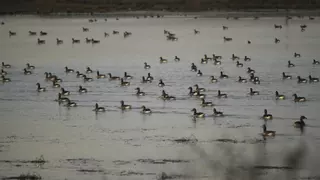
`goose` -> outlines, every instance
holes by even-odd
[[[240,63],[238,60],[236,63],[237,68],[238,67],[243,67],[243,63]]]
[[[11,82],[11,79],[10,78],[6,78],[3,74],[1,77],[2,78],[2,82]]]
[[[278,25],[274,24],[274,28],[276,29],[280,28],[278,29],[282,29],[282,25]]]
[[[221,27],[224,29],[222,30],[228,30],[228,27],[226,26]]]
[[[15,32],[9,31],[9,36],[11,37],[12,36],[16,36],[17,33]]]
[[[285,72],[283,72],[282,75],[283,79],[292,79],[292,76],[290,75],[285,74]]]
[[[222,56],[217,55],[213,54],[212,53],[213,59],[222,59]]]
[[[244,59],[244,61],[252,61],[250,60],[252,59],[247,56],[245,56]]]
[[[105,112],[106,111],[104,107],[99,107],[98,102],[97,104],[96,102],[94,111],[97,112]]]
[[[310,75],[309,76],[309,81],[310,83],[315,82],[319,82],[319,78],[313,77]]]
[[[216,116],[224,116],[223,112],[215,110],[217,109],[215,108],[213,108],[213,115]]]
[[[296,66],[292,63],[291,62],[289,59],[288,64],[289,69],[290,67],[294,67]]]
[[[193,62],[191,65],[191,71],[196,72],[197,71],[197,67]]]
[[[207,59],[201,58],[201,64],[207,64],[208,62],[208,60]]]
[[[136,95],[139,96],[145,96],[145,92],[142,92],[139,87],[135,88],[136,92],[137,90]]]
[[[62,79],[61,79],[56,76],[52,76],[53,78],[52,82],[53,81],[58,82],[62,82]]]
[[[93,72],[93,70],[89,67],[86,68],[86,73],[88,73],[88,74]]]
[[[232,38],[227,37],[223,37],[223,38],[225,42],[232,41]]]
[[[280,39],[276,38],[275,39],[274,41],[276,44],[280,42]]]
[[[56,83],[58,82],[53,81],[52,84],[53,82],[52,87],[55,88],[60,88],[60,84]]]
[[[1,70],[0,76],[1,75],[7,75],[7,72],[2,69]]]
[[[82,28],[83,32],[88,32],[90,30],[87,28],[83,28],[85,27]]]
[[[61,88],[61,94],[65,96],[66,96],[70,95],[70,91],[68,91],[63,88]]]
[[[273,118],[272,114],[268,114],[267,109],[264,109],[264,115],[262,116],[264,120],[272,120]]]
[[[202,76],[204,74],[199,70],[198,69],[197,76]]]
[[[307,83],[307,80],[303,78],[302,78],[299,76],[297,76],[298,80],[298,83]]]
[[[144,64],[144,69],[150,69],[151,67],[152,66],[148,65],[145,61]]]
[[[195,84],[194,87],[195,87],[195,91],[199,92],[203,92],[207,90],[204,88],[199,88],[198,84]]]
[[[91,43],[92,41],[92,39],[86,38],[85,37],[86,43]]]
[[[264,123],[263,127],[263,131],[262,136],[266,137],[267,136],[273,136],[274,137],[276,132],[274,131],[268,131],[266,126]]]
[[[93,81],[93,78],[87,77],[85,74],[83,77],[84,82],[89,82]]]
[[[205,54],[204,57],[205,60],[213,60],[213,58],[207,56],[207,54]]]
[[[221,71],[220,74],[220,78],[223,79],[227,79],[229,76],[225,74]]]
[[[305,102],[306,100],[306,98],[304,97],[300,97],[296,94],[293,94],[294,100],[296,102]]]
[[[170,100],[168,101],[172,100],[176,100],[176,97],[168,95],[168,94],[164,92],[164,89],[163,91],[162,94],[163,92],[162,96],[163,100]]]
[[[66,106],[69,107],[76,107],[77,105],[77,104],[69,99],[68,98]]]
[[[319,65],[320,63],[320,61],[313,59],[313,65]]]
[[[153,81],[151,80],[155,79],[151,76],[151,73],[148,73],[147,80]]]
[[[109,37],[109,33],[104,32],[104,37]]]
[[[221,65],[221,61],[220,61],[216,59],[215,58],[213,64],[216,65]]]
[[[247,79],[243,78],[240,76],[239,75],[238,82],[241,83],[247,83]]]
[[[134,78],[126,72],[124,72],[124,79],[128,79],[127,80]]]
[[[32,36],[34,36],[38,33],[31,31],[29,31],[29,35]]]
[[[250,88],[250,92],[249,93],[251,96],[255,95],[259,95],[259,91],[254,91],[252,90],[254,89]]]
[[[120,85],[123,86],[129,86],[130,84],[130,82],[123,81],[125,80],[122,78],[120,80]]]
[[[152,113],[151,109],[147,108],[144,106],[141,107],[142,109],[141,113],[144,114],[151,114]]]
[[[251,44],[251,41],[249,40],[248,39],[247,44]]]
[[[201,99],[203,99],[207,96],[204,94],[202,94],[198,91],[193,91],[192,87],[187,88],[189,89],[189,95],[191,96],[195,96]]]
[[[213,103],[208,101],[205,101],[205,99],[202,99],[201,104],[201,106],[205,107],[212,106],[213,106]]]
[[[87,89],[81,86],[79,86],[79,88],[78,92],[81,93],[87,93]]]
[[[40,36],[46,36],[47,34],[47,32],[40,31]]]
[[[35,84],[37,85],[37,90],[38,92],[42,92],[46,91],[46,88],[42,88],[40,85],[40,83]]]
[[[99,70],[98,72],[97,70],[97,79],[102,79],[106,78],[106,75],[104,74],[100,74]]]
[[[255,70],[254,70],[249,67],[247,69],[247,73],[251,74],[255,73]]]
[[[220,89],[219,91],[218,89],[218,93],[217,97],[220,98],[227,98],[227,94],[225,93],[221,93]]]
[[[193,112],[193,116],[197,118],[204,118],[205,116],[205,114],[201,112],[197,112],[197,111],[194,107],[191,111]]]
[[[304,25],[300,25],[300,28],[304,29],[307,28],[307,25],[303,24]]]
[[[120,80],[120,77],[116,76],[112,76],[112,74],[110,73],[108,73],[109,77],[109,80]]]
[[[260,82],[259,77],[253,77],[253,79],[251,79],[252,83],[255,84],[260,84]]]
[[[150,80],[146,79],[143,75],[142,77],[142,81],[140,82],[145,83],[152,83],[152,80]]]
[[[92,44],[99,44],[100,42],[100,40],[96,40],[92,38],[91,41]]]
[[[175,55],[174,61],[177,61],[175,62],[180,61],[180,58],[176,56]]]
[[[277,91],[275,92],[276,100],[284,100],[285,99],[285,95],[278,94],[280,93]]]
[[[314,20],[316,18],[309,16],[309,20]]]
[[[195,29],[194,30],[194,34],[199,34],[201,32]]]
[[[73,73],[74,71],[75,70],[68,68],[66,65],[65,70],[65,72],[68,73]]]
[[[240,58],[234,54],[233,53],[231,59],[234,60],[239,60]]]
[[[76,71],[77,77],[77,78],[82,77],[85,75],[83,74],[78,71]]]
[[[214,76],[210,76],[210,81],[211,83],[215,83],[218,82],[218,78],[217,80]]]
[[[119,34],[119,31],[117,31],[113,30],[113,34]]]
[[[305,125],[304,119],[308,119],[304,116],[300,116],[300,120],[299,121],[295,121],[294,124],[295,127],[298,128],[303,128]]]
[[[45,44],[45,40],[42,40],[38,38],[37,41],[37,42],[40,46],[40,44]]]
[[[164,87],[165,85],[162,79],[160,79],[158,85],[160,87]]]
[[[56,41],[57,45],[63,44],[63,40],[56,38]]]
[[[127,109],[131,109],[133,107],[130,105],[125,105],[123,100],[121,100],[120,103],[121,104],[120,108],[123,110]]]
[[[26,65],[28,70],[29,69],[35,69],[35,66],[31,65],[28,63]]]
[[[72,42],[73,44],[78,43],[80,43],[80,40],[72,38]]]
[[[46,72],[44,73],[46,76],[46,80],[54,81],[57,77],[57,76],[51,74],[51,73]]]
[[[60,93],[58,93],[58,102],[65,102],[69,101],[69,98],[64,97],[63,98],[61,93]]]

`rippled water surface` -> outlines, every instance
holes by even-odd
[[[320,29],[319,20],[294,19],[286,23],[285,18],[241,19],[237,20],[215,19],[172,18],[152,19],[109,19],[106,23],[103,18],[94,23],[89,23],[87,19],[69,18],[1,17],[6,24],[0,27],[0,60],[12,65],[12,69],[5,69],[13,82],[0,84],[0,177],[16,176],[22,173],[37,172],[45,179],[99,179],[106,177],[113,179],[155,179],[159,173],[177,174],[176,178],[213,179],[221,179],[207,167],[200,153],[189,145],[196,143],[185,142],[183,138],[197,139],[197,145],[213,156],[212,159],[224,161],[230,156],[220,149],[220,144],[230,144],[242,156],[252,158],[256,148],[263,148],[262,155],[268,158],[270,165],[281,165],[283,155],[301,140],[300,131],[291,126],[302,114],[307,117],[304,137],[309,148],[307,167],[303,175],[308,175],[310,170],[316,170],[318,166],[320,133],[319,112],[320,98],[319,83],[297,84],[296,75],[307,78],[309,74],[316,77],[320,77],[320,65],[312,65],[312,59],[320,60]],[[87,75],[94,78],[94,82],[85,82],[74,73],[67,74],[63,71],[65,66],[84,73],[87,66],[104,74],[111,73],[115,76],[122,76],[125,71],[134,76],[129,87],[121,87],[120,82],[95,78],[95,73]],[[64,80],[60,85],[71,92],[70,98],[77,103],[78,107],[68,109],[55,101],[60,88],[52,88],[52,84],[45,80],[44,72],[52,72]],[[199,99],[188,96],[188,87],[196,84],[206,89],[207,101],[213,101],[216,109],[224,112],[225,117],[212,118],[212,108],[201,107]],[[265,108],[275,117],[268,124],[268,129],[276,131],[276,137],[263,143],[260,135],[262,122],[261,117]],[[262,81],[260,85],[236,83],[238,76],[248,77],[246,70],[247,66],[253,68]],[[211,57],[213,53],[223,56],[222,65],[214,66],[211,60],[207,65],[200,64],[200,59],[206,54]],[[231,77],[213,85],[208,78],[212,75],[219,77],[221,70]],[[193,108],[210,116],[204,119],[192,120],[190,111]],[[168,94],[178,97],[176,101],[163,101],[159,97],[163,88]],[[177,34],[178,41],[167,41],[163,32],[164,28]],[[26,76],[22,70],[27,62],[36,66],[33,74]],[[149,71],[156,79],[150,84],[144,84],[140,82],[142,76],[146,76]],[[230,58],[233,53],[241,57],[240,62],[244,63],[244,68],[238,68]],[[190,66],[193,61],[203,73],[203,77],[197,77],[195,73],[190,71]],[[293,103],[292,93],[306,97],[308,101],[304,103]],[[133,106],[132,110],[122,112],[119,108],[121,99]],[[36,163],[22,162],[33,160],[42,155],[48,162],[40,166]],[[107,112],[96,114],[93,110],[95,102],[105,107]],[[140,112],[142,104],[152,109],[153,115],[142,115]],[[28,36],[29,31],[48,31],[48,36]],[[85,43],[85,37],[99,39],[102,43],[93,45]],[[276,101],[274,95],[275,90],[287,96],[286,100]],[[135,87],[139,87],[146,93],[145,97],[135,97]],[[228,99],[220,99],[216,97],[218,89],[228,94]],[[282,71],[294,76],[293,80],[282,81]],[[261,92],[259,96],[248,96],[249,87]],[[36,82],[47,88],[47,92],[37,93]],[[77,92],[79,84],[88,89],[88,93],[82,95]],[[170,61],[165,64],[158,63],[160,55]],[[132,36],[124,38],[122,34],[125,30],[132,32]],[[37,37],[46,40],[46,44],[37,45]],[[149,70],[144,70],[143,65],[145,61],[153,67]],[[81,39],[81,44],[72,44],[71,38]],[[232,42],[223,42],[223,36],[234,38]],[[159,78],[167,85],[161,88],[157,86]],[[274,29],[273,24],[283,24],[283,29]],[[297,66],[293,68],[287,67],[288,59]],[[300,31],[300,24],[308,25],[305,32]],[[56,38],[63,39],[64,43],[56,46]],[[252,58],[251,62],[242,61],[245,55]],[[17,32],[16,36],[8,36],[8,30]],[[300,53],[302,58],[294,58],[294,52]],[[112,35],[113,30],[119,30],[121,35]],[[274,44],[275,36],[282,41],[278,44]],[[82,27],[90,28],[90,32],[82,32]],[[181,62],[174,62],[174,56],[180,57]],[[222,25],[229,26],[228,30],[222,31]],[[200,34],[194,35],[193,29],[199,30]],[[111,35],[105,38],[103,32],[107,32]],[[247,40],[251,40],[252,44],[247,44]]]

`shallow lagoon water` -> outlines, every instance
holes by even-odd
[[[316,77],[320,76],[320,66],[312,66],[312,59],[320,60],[319,20],[297,19],[290,20],[287,26],[284,18],[273,18],[229,20],[216,18],[207,18],[119,19],[109,19],[106,23],[102,18],[95,23],[89,23],[87,19],[73,18],[2,17],[6,24],[0,27],[0,47],[1,61],[12,64],[12,68],[7,70],[12,82],[0,85],[1,144],[0,149],[0,177],[16,176],[21,173],[36,172],[46,179],[99,179],[106,177],[113,179],[155,179],[158,173],[183,174],[190,178],[199,179],[221,179],[207,167],[200,154],[191,147],[190,143],[179,143],[175,140],[192,136],[198,140],[197,146],[202,148],[218,161],[225,161],[229,158],[220,147],[221,144],[230,144],[236,151],[251,160],[257,148],[264,148],[264,155],[272,165],[281,165],[283,155],[301,141],[300,131],[292,127],[293,122],[303,115],[307,116],[307,127],[303,138],[308,148],[308,159],[303,176],[316,169],[319,157],[318,153],[320,136],[319,130],[320,126],[318,112],[320,100],[319,84],[297,84],[296,75],[306,77],[310,74]],[[110,73],[116,76],[122,76],[125,71],[134,76],[129,87],[120,87],[119,82],[100,79],[85,83],[74,74],[67,74],[63,71],[65,66],[84,72],[87,65],[105,74]],[[193,122],[190,111],[193,107],[209,115],[212,114],[212,108],[201,108],[199,100],[189,97],[187,88],[195,84],[205,87],[208,101],[213,101],[217,109],[224,112],[226,116],[222,118],[207,117]],[[63,79],[62,86],[71,92],[70,98],[78,103],[78,107],[69,109],[55,102],[59,89],[51,88],[51,83],[45,81],[44,72],[52,72]],[[276,137],[261,144],[262,119],[263,109],[268,109],[275,119],[268,123],[268,128],[277,132]],[[243,84],[235,82],[239,76],[247,77],[246,67],[254,68],[261,80],[260,86],[251,83]],[[212,53],[223,56],[222,65],[216,66],[209,62],[206,66],[199,63],[205,53],[211,57]],[[33,164],[14,162],[16,160],[32,160],[43,155],[48,162],[40,167]],[[45,45],[37,45],[37,36],[28,36],[28,31],[47,31],[48,35],[39,38],[47,40]],[[218,77],[221,70],[231,77],[216,84],[209,83],[209,76],[213,75]],[[162,89],[177,97],[176,101],[165,102],[158,98]],[[164,28],[177,34],[178,41],[167,41],[163,33]],[[147,76],[148,71],[156,78],[152,84],[140,84],[141,76]],[[25,76],[22,70],[28,62],[36,67],[33,75]],[[241,57],[244,68],[238,68],[230,58],[233,53]],[[190,65],[193,61],[203,73],[204,77],[197,77],[195,73],[190,71]],[[293,103],[292,93],[307,97],[308,101],[304,103]],[[132,110],[123,112],[119,109],[121,99],[133,106]],[[288,97],[286,101],[276,101],[273,94],[277,90]],[[140,114],[140,108],[143,104],[155,112],[147,116]],[[104,113],[94,113],[93,109],[96,102],[108,110]],[[139,98],[134,95],[136,87],[140,87],[148,95]],[[85,44],[85,37],[102,40],[100,44]],[[281,72],[286,72],[294,76],[293,80],[282,81]],[[226,99],[216,98],[218,88],[230,96]],[[42,93],[36,93],[37,81],[49,91]],[[248,96],[250,86],[262,94],[252,97]],[[79,85],[86,87],[90,92],[80,95],[77,91]],[[169,59],[169,64],[159,64],[159,56]],[[242,143],[222,143],[221,139],[237,140]],[[156,85],[161,77],[166,85],[163,89]],[[132,36],[123,39],[123,31],[132,31]],[[288,59],[296,64],[296,68],[287,68]],[[300,31],[300,23],[309,25],[305,32]],[[8,37],[8,30],[17,31],[17,36]],[[144,70],[143,65],[145,61],[153,67],[149,70]],[[223,43],[223,36],[232,37],[233,41]],[[64,44],[57,46],[55,38],[64,39]],[[81,44],[72,44],[71,38],[81,39]],[[273,24],[283,24],[283,29],[274,29]],[[252,62],[243,62],[244,55],[252,58]],[[175,55],[181,58],[180,62],[172,61]],[[112,35],[113,30],[119,30],[121,35]],[[302,58],[293,57],[294,52],[300,53]],[[278,44],[274,44],[275,36],[282,41]],[[228,26],[230,30],[222,31],[222,25]],[[88,27],[90,32],[82,32],[82,27]],[[176,162],[162,162],[165,160],[185,160]],[[103,32],[108,32],[111,36],[104,38]],[[194,35],[193,29],[199,30],[200,34]],[[247,40],[251,40],[252,44],[246,44]],[[6,164],[4,160],[14,161]],[[95,77],[95,73],[88,76]]]

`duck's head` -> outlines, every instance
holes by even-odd
[[[264,114],[267,114],[267,109],[264,109]]]
[[[25,65],[30,66],[30,64],[28,63]]]
[[[198,89],[199,86],[197,85],[199,84],[195,84],[194,87]]]
[[[285,72],[282,72],[282,75],[285,76]]]
[[[292,96],[297,97],[297,94],[293,94]]]
[[[194,108],[190,111],[195,112],[196,112],[196,109]]]
[[[148,65],[146,64],[148,63],[144,62],[145,65]]]
[[[302,116],[301,115],[300,120],[308,119],[304,116]]]
[[[40,86],[40,83],[36,83],[37,86]],[[4,77],[3,75],[2,77]]]
[[[254,89],[250,88],[250,92],[254,91],[252,90]]]
[[[266,125],[265,124],[263,125],[262,126],[264,133],[267,129]]]
[[[120,81],[123,82],[123,78],[121,78]]]
[[[192,87],[187,88],[191,91],[192,91]]]
[[[223,72],[221,70],[220,74],[223,75]]]
[[[108,73],[109,76],[111,76],[111,73]]]
[[[288,64],[291,64],[291,61],[289,59]]]
[[[299,79],[301,79],[301,77],[299,76],[296,77]]]
[[[213,108],[213,112],[217,112],[216,108]]]
[[[67,65],[66,67],[65,65],[65,69],[68,69]]]
[[[152,76],[151,75],[151,73],[148,73],[148,77]]]
[[[124,75],[127,76],[127,72],[124,72]]]
[[[222,91],[218,90],[218,94],[222,93],[220,92]]]
[[[82,89],[82,86],[79,86],[79,89]]]
[[[60,98],[61,97],[61,93],[58,93],[58,97]]]
[[[141,89],[138,87],[136,88],[134,89],[138,91]]]
[[[190,65],[195,66],[195,64],[193,63]]]
[[[61,91],[64,92],[65,91],[64,88],[61,88]]]
[[[123,99],[122,101],[121,99],[120,104],[123,105],[124,103]]]
[[[278,91],[275,91],[275,94],[278,95],[279,95]]]
[[[162,78],[161,80],[160,78],[159,83],[163,83]]]
[[[309,79],[312,79],[312,77],[313,76],[309,75]]]
[[[214,76],[210,76],[211,80],[212,79],[216,78]]]
[[[98,103],[97,104],[96,102],[95,107],[98,108]]]
[[[146,109],[146,107],[144,105],[140,108],[145,109]]]

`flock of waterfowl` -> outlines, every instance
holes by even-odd
[[[65,66],[64,70],[66,74],[80,78],[82,78],[84,82],[94,81],[94,78],[88,76],[95,72],[95,79],[108,79],[111,81],[119,81],[119,85],[123,87],[128,86],[132,86],[129,79],[136,78],[124,71],[124,77],[114,76],[110,73],[102,74],[99,70],[94,71],[89,67],[86,68],[84,73]],[[51,88],[58,88],[61,90],[57,96],[57,100],[59,103],[64,103],[69,108],[77,106],[77,103],[67,97],[72,93],[59,85],[63,80],[53,73],[49,72],[45,72],[45,78],[46,82],[51,82],[52,84]],[[189,92],[185,91],[189,96],[200,100],[200,106],[205,107],[214,107],[216,105],[211,102],[206,100],[205,88],[201,88],[196,84],[188,88]],[[255,85],[260,85],[260,77],[256,76],[256,71],[249,66],[245,70],[249,78],[238,76],[238,83],[246,83],[250,82]],[[211,57],[205,54],[200,60],[199,64],[212,64],[218,66],[228,59],[213,53]],[[201,112],[198,112],[196,108],[192,108],[193,116],[195,120],[198,118],[204,118],[210,116],[219,117],[223,117],[224,113],[213,108],[213,114],[209,115]],[[240,62],[241,58],[245,62],[255,61],[246,55],[243,59],[233,53],[230,58],[238,68],[244,68],[244,64]],[[6,64],[2,61],[1,78],[2,83],[7,83],[11,81],[7,74],[6,70],[11,68],[11,64]],[[219,78],[212,75],[210,77],[209,83],[217,83],[230,77],[225,72],[221,71]],[[319,78],[309,75],[308,79],[297,76],[297,83],[314,83],[319,82]],[[161,99],[165,101],[171,101],[176,100],[176,97],[168,94],[165,90],[162,90]],[[31,75],[36,67],[28,63],[22,71],[25,75]],[[201,77],[203,74],[196,64],[192,62],[190,69],[197,76]],[[150,73],[146,76],[141,76],[141,83],[152,83],[155,79]],[[276,131],[268,131],[267,128],[266,123],[264,123],[262,136],[274,136]],[[298,103],[307,101],[307,98],[300,96],[296,94],[292,94],[294,102]],[[163,30],[168,40],[178,40],[175,34],[167,30]],[[302,115],[300,121],[294,122],[295,127],[303,128],[305,124],[304,120],[308,118]],[[280,94],[277,90],[274,95],[274,99],[279,100],[286,100],[288,95]],[[261,118],[266,122],[273,119],[272,114],[268,114],[267,108]],[[144,96],[148,93],[143,92],[135,83],[135,96]],[[93,105],[95,112],[106,112],[105,108],[97,103]],[[120,100],[120,109],[125,110],[131,109],[133,107]],[[284,72],[279,72],[282,76],[282,80],[287,80],[294,79],[294,77]],[[141,113],[146,114],[151,114],[152,110],[143,105],[141,108]],[[37,86],[36,91],[41,92],[45,92],[48,87],[42,87],[39,82],[35,85]],[[251,87],[248,93],[251,96],[257,96],[261,93],[255,90]],[[144,65],[141,65],[141,69],[149,70],[153,67],[145,61]],[[87,93],[88,90],[83,86],[79,86],[78,93],[83,94]],[[228,98],[228,95],[218,90],[217,98]],[[101,42],[97,40],[86,38],[85,42],[94,44]],[[310,66],[320,65],[318,60],[314,59],[310,61]],[[161,64],[168,63],[170,60],[160,57],[159,62]],[[157,85],[160,87],[165,87],[165,82],[159,77],[159,82]],[[289,60],[287,68],[294,68],[295,64]],[[224,42],[232,41],[232,38],[228,37],[223,37]],[[301,31],[305,31],[308,25],[300,25]],[[180,58],[176,55],[171,61],[179,62]],[[9,36],[16,36],[17,32],[9,31]],[[298,53],[294,53],[293,58],[299,58],[302,56]],[[275,24],[273,28],[282,29],[282,25]],[[33,36],[37,35],[37,32],[29,31],[29,35]],[[38,39],[37,44],[44,44],[45,40]],[[72,38],[72,43],[80,43],[80,40]],[[43,36],[49,35],[45,32],[41,31],[38,35]],[[130,36],[132,32],[124,32],[124,37]],[[62,44],[63,40],[57,38],[57,44]],[[89,31],[89,29],[83,27],[81,31],[85,32]],[[194,34],[200,34],[199,30],[194,29]],[[228,26],[222,26],[222,30],[228,30]],[[275,43],[280,43],[279,39],[275,37]],[[119,31],[113,31],[112,34],[119,34]],[[109,34],[105,32],[105,37],[109,36]],[[248,44],[251,44],[251,40],[248,40]]]

